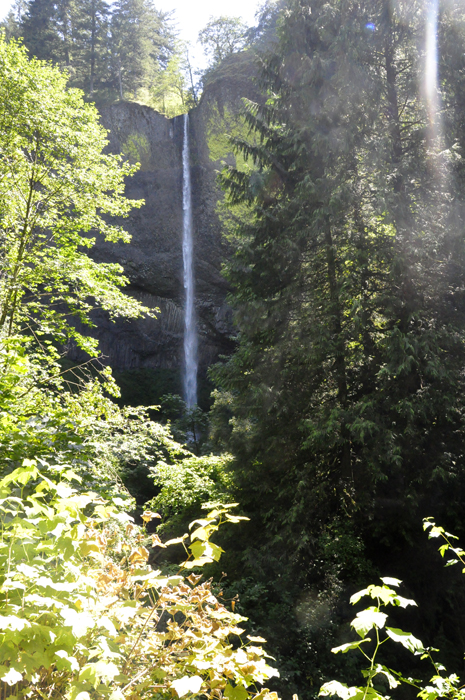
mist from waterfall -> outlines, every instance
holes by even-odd
[[[183,379],[184,399],[189,409],[197,404],[197,370],[198,366],[197,353],[197,335],[194,300],[194,270],[193,237],[192,198],[191,186],[189,136],[189,116],[184,114],[184,129],[182,159],[183,167],[183,267],[185,298],[184,325],[184,374]]]

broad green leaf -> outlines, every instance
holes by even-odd
[[[59,659],[55,662],[58,669],[62,669],[72,671],[79,671],[79,664],[77,660],[74,656],[69,656],[65,650],[60,650],[54,653]]]
[[[189,546],[195,558],[198,559],[202,557],[208,557],[218,562],[224,550],[222,548],[210,542],[203,542],[197,541]]]
[[[208,526],[206,527],[201,527],[195,530],[190,537],[192,543],[195,540],[208,541],[210,536],[211,536],[212,532],[215,528]]]
[[[393,599],[397,596],[396,592],[386,586],[380,586],[370,585],[367,589],[370,596],[374,599],[378,599],[382,601],[386,605],[393,602]]]
[[[183,543],[186,538],[187,540],[188,536],[187,534],[184,534],[182,537],[174,538],[166,542],[165,541],[165,546],[168,546],[176,544]]]
[[[237,685],[233,687],[228,683],[226,687],[224,692],[224,696],[229,700],[246,700],[248,697],[248,693],[246,689],[241,685]]]
[[[369,592],[367,588],[366,588],[362,590],[358,592],[357,592],[350,597],[350,603],[352,604],[356,604],[362,598],[367,595],[369,595]]]
[[[402,582],[402,581],[396,578],[388,577],[381,577],[382,582],[387,586],[393,586],[398,587]]]
[[[120,673],[118,666],[113,662],[102,659],[95,663],[94,666],[98,677],[101,679],[103,678],[106,683],[112,682],[116,676]]]
[[[27,484],[30,479],[35,479],[39,476],[39,472],[37,468],[33,466],[35,463],[28,460],[24,460],[24,463],[28,462],[32,466],[27,466],[24,468],[19,468],[15,469],[12,473],[4,477],[0,482],[0,486],[6,486],[11,483],[19,483],[24,485]]]
[[[432,526],[429,532],[429,538],[434,538],[442,536],[444,534],[444,530],[442,527]]]
[[[245,516],[240,516],[232,515],[228,513],[228,514],[225,515],[226,520],[233,523],[237,523],[241,521],[244,521],[249,520],[251,519]]]
[[[389,685],[391,689],[395,688],[400,685],[400,681],[395,678],[391,671],[386,667],[379,664],[374,667],[374,675],[380,674],[385,676],[388,681]]]
[[[198,519],[193,521],[188,525],[190,531],[194,525],[197,524],[198,524],[202,527],[206,526],[206,525],[210,524],[211,521],[207,519]]]
[[[247,635],[247,637],[251,642],[262,643],[266,643],[267,640],[262,637],[258,636],[253,636]]]
[[[356,687],[351,687],[334,680],[324,684],[320,689],[319,694],[321,696],[337,696],[344,700],[358,699],[359,697],[363,697],[363,689]]]
[[[94,628],[98,622],[88,613],[83,612],[81,613],[69,608],[64,608],[59,612],[64,621],[64,625],[71,627],[73,635],[77,638],[79,638],[86,634],[88,630]]]
[[[386,627],[386,632],[393,641],[401,643],[403,646],[413,653],[418,652],[424,651],[424,646],[422,642],[411,634],[398,629]]]
[[[15,631],[15,630],[19,631],[31,626],[30,621],[19,617],[13,616],[0,616],[0,629],[5,630],[9,629]]]
[[[407,599],[401,596],[397,596],[394,600],[395,604],[403,608],[405,608],[411,605],[416,606],[417,606],[417,604],[414,600],[410,599]]]
[[[101,680],[99,676],[96,668],[96,664],[89,663],[89,664],[84,665],[79,674],[79,681],[86,681],[90,683],[95,689]]]
[[[337,647],[332,648],[331,651],[333,653],[347,653],[348,650],[359,648],[359,647],[362,643],[370,641],[369,639],[360,639],[362,640],[350,643],[346,643]]]
[[[384,627],[387,616],[385,613],[379,612],[377,609],[369,608],[357,614],[356,618],[352,621],[351,625],[361,637],[365,637],[366,635],[371,629],[376,628],[380,629]]]
[[[182,564],[183,568],[190,569],[197,567],[201,567],[207,564],[208,564],[212,563],[213,559],[209,557],[202,557],[191,560],[187,560]]]

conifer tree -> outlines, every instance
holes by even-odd
[[[158,11],[150,0],[117,0],[114,6],[111,22],[111,53],[112,69],[120,100],[126,92],[135,97],[138,90],[150,84],[154,71],[158,71],[161,65],[165,66],[172,51],[173,36],[166,26],[167,15]]]
[[[61,42],[56,30],[54,20],[56,9],[56,3],[52,0],[31,0],[21,22],[21,33],[23,37],[25,46],[29,49],[30,54],[42,60],[51,60],[60,64],[62,57]]]
[[[450,69],[442,74],[442,95],[451,125],[440,143],[431,141],[429,115],[418,77],[424,72],[427,16],[422,2],[393,3],[383,0],[363,3],[290,0],[280,22],[280,48],[265,61],[263,81],[272,97],[266,106],[250,105],[246,117],[256,139],[236,140],[236,148],[255,165],[244,170],[230,168],[222,179],[231,202],[249,206],[247,221],[236,230],[234,257],[226,266],[238,330],[238,350],[213,372],[218,386],[216,435],[235,453],[237,497],[253,519],[254,539],[243,560],[254,564],[245,572],[265,584],[278,568],[282,576],[268,596],[278,605],[307,586],[357,578],[365,565],[363,551],[375,537],[407,548],[427,504],[448,503],[448,515],[459,513],[464,486],[463,421],[464,310],[461,303],[464,217],[461,154],[463,126],[455,106],[463,68],[455,78]],[[454,11],[455,62],[461,66],[465,36],[458,6],[446,6],[439,17],[439,36],[445,37]]]
[[[76,69],[79,79],[78,86],[83,88],[92,97],[97,87],[109,79],[109,21],[110,9],[106,0],[76,0],[76,50]]]
[[[21,23],[24,15],[27,9],[27,0],[15,0],[12,4],[11,8],[6,17],[0,24],[5,28],[6,36],[7,40],[21,36]]]

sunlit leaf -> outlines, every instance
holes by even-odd
[[[387,618],[386,614],[374,609],[369,608],[358,613],[355,619],[351,623],[351,625],[360,636],[363,637],[373,628],[383,628]]]
[[[180,679],[174,681],[170,684],[175,690],[179,698],[181,698],[189,694],[194,694],[198,693],[201,687],[202,683],[202,678],[198,676],[185,676]]]
[[[411,634],[398,629],[386,627],[386,632],[390,638],[397,642],[401,644],[411,652],[420,652],[424,650],[424,646],[422,642]]]

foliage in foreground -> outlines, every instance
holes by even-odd
[[[236,522],[241,519],[230,514],[230,506],[220,506],[197,522],[190,536],[179,537],[172,544],[191,542],[178,576],[168,576],[148,566],[149,548],[165,549],[158,535],[148,536],[125,511],[133,507],[133,500],[120,481],[120,474],[134,462],[147,473],[163,461],[166,493],[160,492],[160,506],[183,510],[188,500],[194,508],[204,494],[211,495],[213,486],[207,457],[197,458],[172,439],[167,428],[149,421],[141,409],[120,410],[103,392],[97,380],[81,381],[71,389],[52,356],[34,353],[34,342],[13,336],[0,342],[0,519],[0,680],[21,697],[81,700],[97,697],[134,700],[141,697],[182,697],[195,694],[241,700],[260,693],[255,685],[274,675],[256,638],[245,644],[239,639],[242,617],[227,610],[211,591],[211,584],[190,570],[218,560],[223,550],[209,540],[222,521]],[[145,512],[142,521],[147,522],[155,515]]]
[[[67,75],[51,65],[28,57],[25,49],[14,41],[6,42],[4,35],[0,34],[0,263],[2,273],[0,284],[0,331],[11,336],[20,330],[52,336],[63,345],[72,340],[91,354],[96,354],[96,342],[79,332],[75,322],[93,325],[89,315],[96,304],[111,316],[137,317],[147,310],[119,289],[128,283],[119,264],[96,263],[88,254],[98,232],[109,242],[129,242],[130,236],[110,218],[116,216],[127,216],[131,209],[142,205],[142,201],[128,200],[124,195],[125,178],[138,170],[119,156],[103,152],[108,143],[106,130],[100,125],[98,113],[94,106],[85,103],[81,91],[66,88]]]
[[[201,576],[189,571],[219,558],[222,550],[209,539],[223,521],[238,522],[240,518],[230,513],[231,505],[217,507],[204,518],[191,524],[192,532],[180,539],[190,541],[188,556],[177,576],[168,577],[148,566],[147,536],[121,509],[122,500],[106,501],[93,492],[80,492],[73,486],[80,478],[64,465],[56,468],[42,460],[25,460],[22,466],[0,481],[0,508],[3,524],[0,542],[0,668],[2,682],[17,687],[18,696],[88,700],[93,696],[117,700],[166,696],[186,697],[200,694],[233,700],[267,696],[267,690],[258,691],[256,685],[277,674],[265,661],[266,654],[254,638],[232,644],[229,639],[244,632],[238,625],[244,618],[226,609],[212,593],[210,582],[200,583]],[[152,535],[152,544],[163,546],[157,535]],[[156,514],[148,512],[143,517],[146,523]]]
[[[364,597],[372,598],[373,604],[358,613],[350,625],[360,638],[332,649],[332,653],[346,653],[352,650],[358,650],[370,664],[362,672],[365,679],[364,686],[351,686],[334,680],[324,684],[320,691],[320,696],[337,696],[343,700],[385,700],[390,697],[386,692],[388,687],[390,691],[406,684],[419,690],[417,696],[422,700],[436,700],[440,698],[448,698],[452,700],[462,700],[465,696],[465,689],[459,677],[455,674],[448,674],[444,666],[435,659],[434,654],[439,650],[425,645],[411,633],[386,625],[388,616],[383,609],[389,605],[405,608],[412,605],[416,605],[415,601],[400,596],[396,590],[402,582],[398,578],[381,578],[382,585],[370,585],[365,589],[356,593],[349,600],[354,606]],[[378,660],[379,650],[389,639],[397,643],[422,660],[429,660],[434,667],[434,674],[428,683],[409,677],[389,668]],[[439,550],[443,558],[448,550],[455,556],[447,561],[446,566],[461,563],[465,574],[465,551],[459,547],[453,547],[451,540],[457,538],[436,525],[429,518],[424,521],[424,529],[429,531],[429,538],[442,537],[444,541]]]

